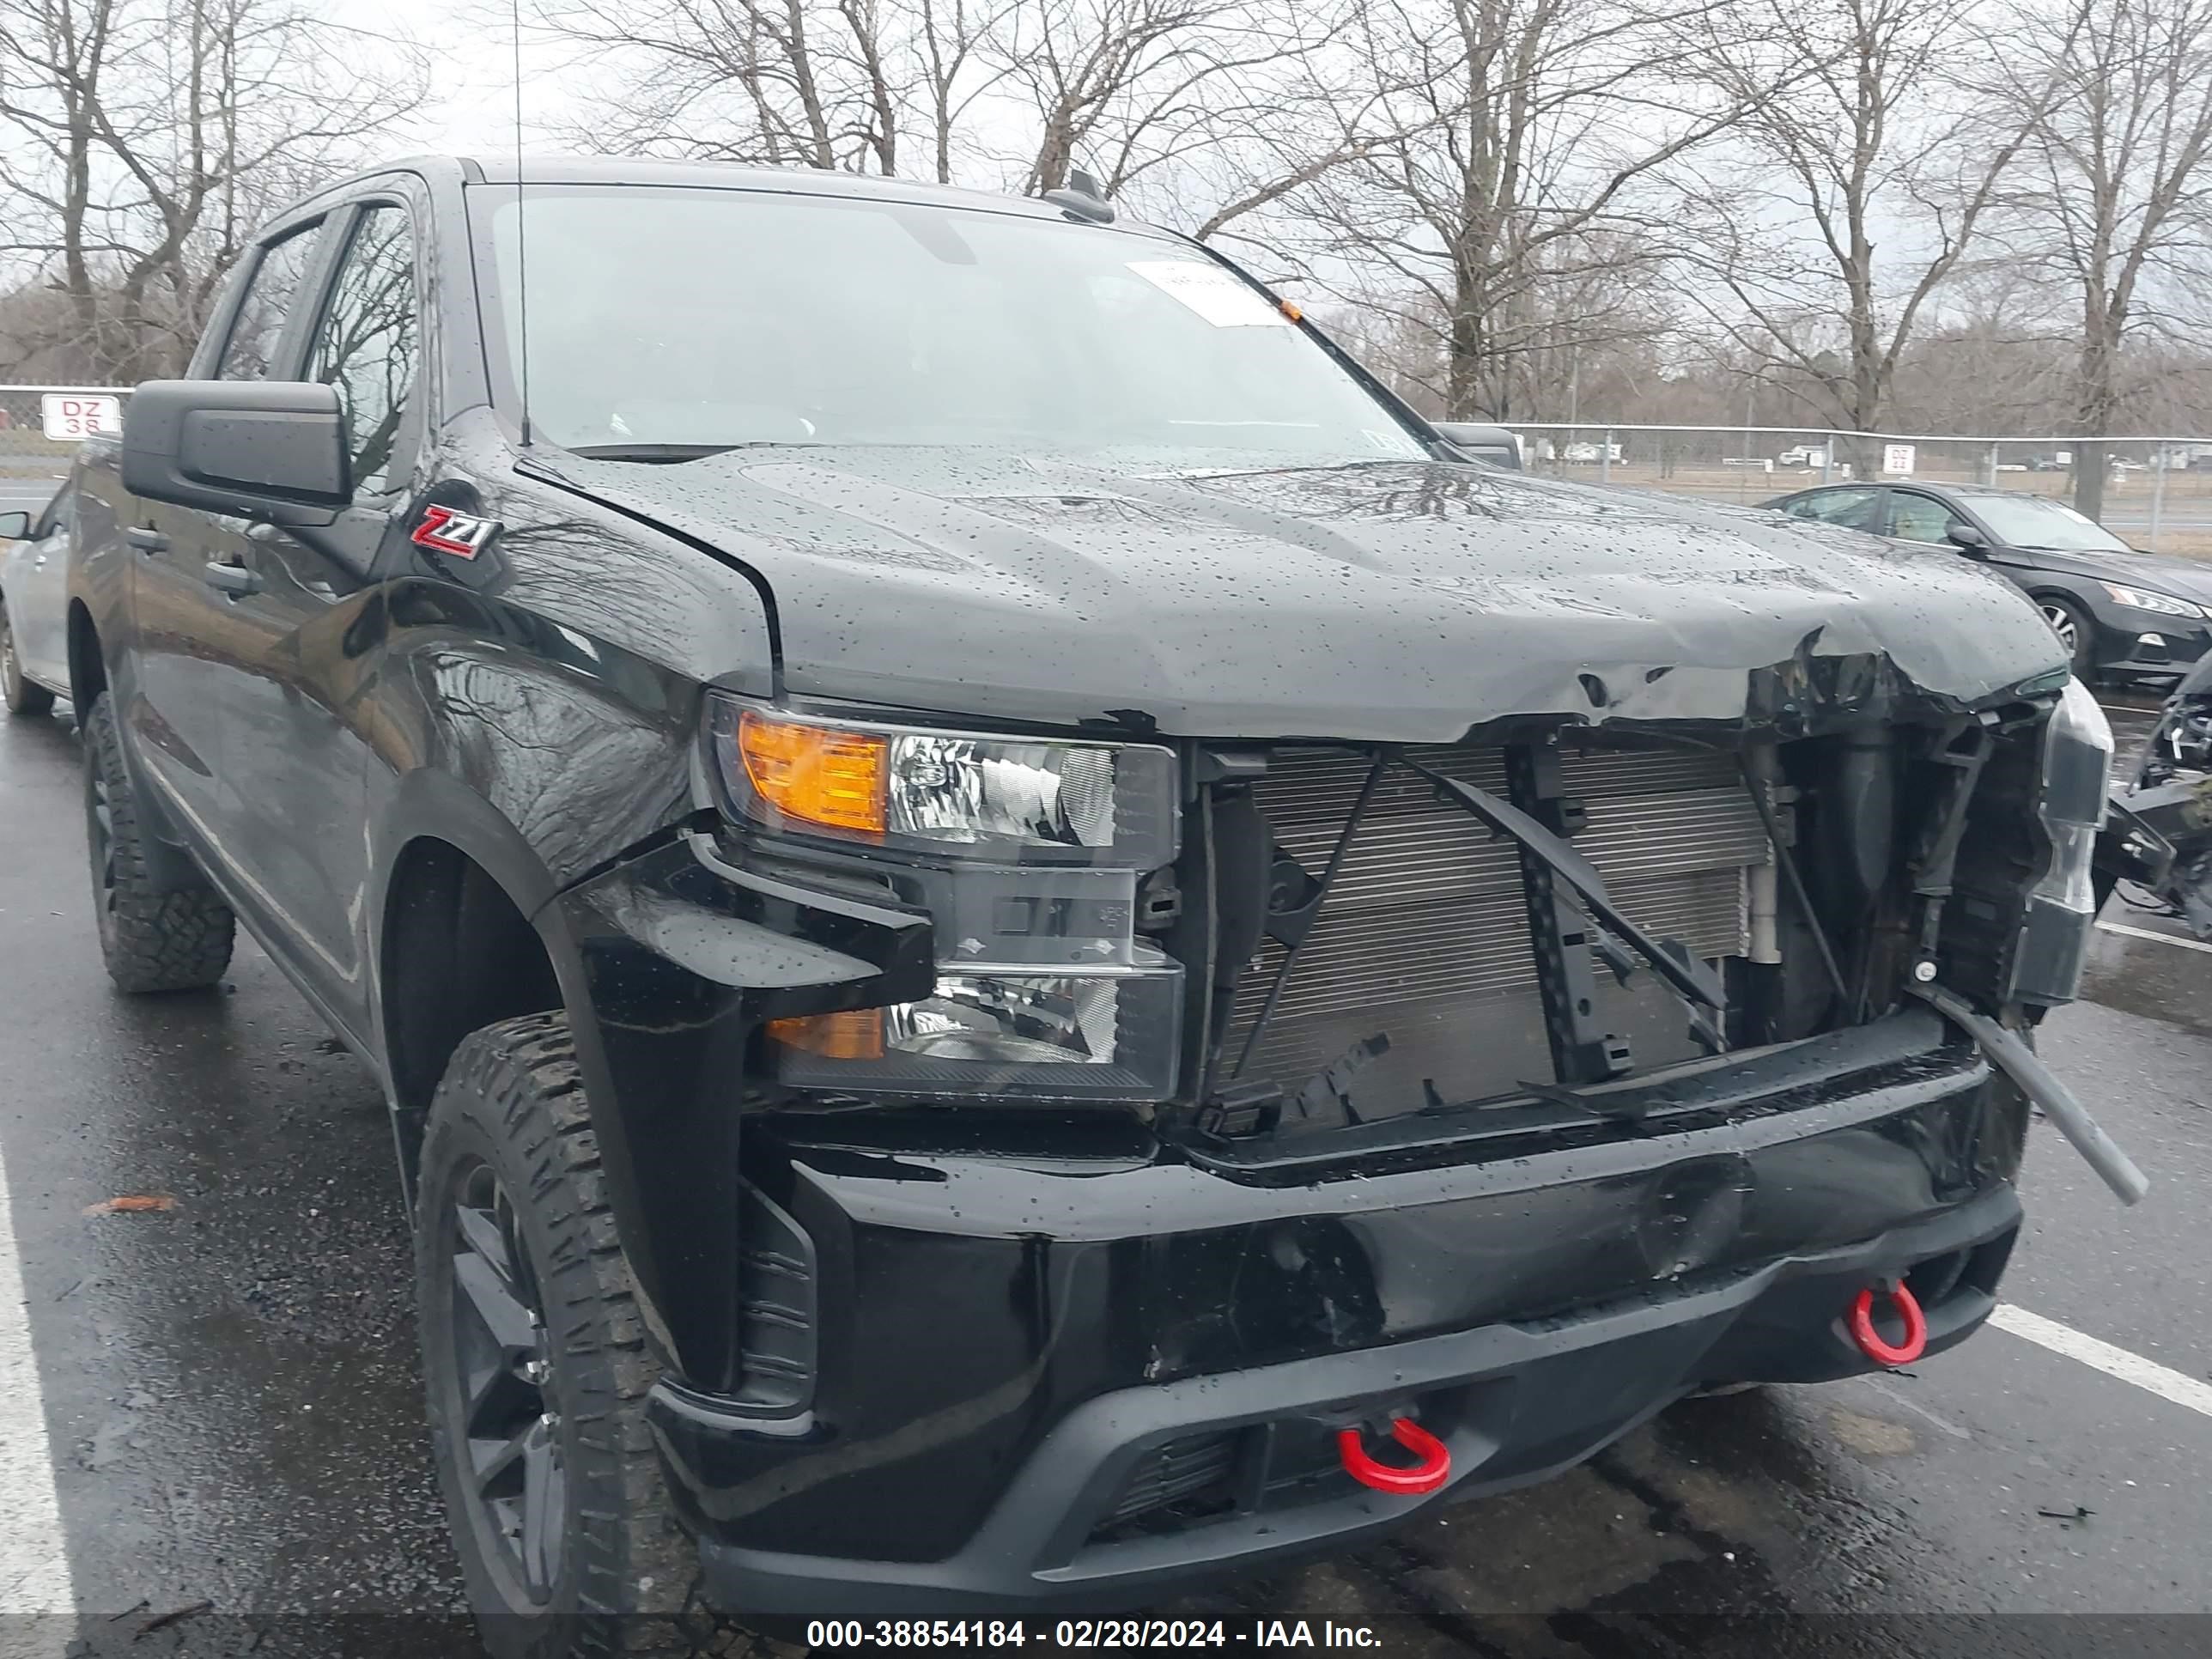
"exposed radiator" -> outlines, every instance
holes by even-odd
[[[1366,1066],[1354,1095],[1370,1115],[1464,1101],[1552,1077],[1527,924],[1518,853],[1403,766],[1386,772],[1244,1076],[1297,1088],[1371,1036],[1388,1036],[1389,1052]],[[1565,792],[1583,803],[1588,822],[1572,842],[1599,870],[1623,911],[1656,936],[1677,938],[1705,959],[1747,951],[1746,870],[1769,857],[1763,830],[1732,755],[1691,751],[1568,751],[1562,756]],[[1340,751],[1277,750],[1254,794],[1280,847],[1316,877],[1324,868],[1369,770],[1366,758]],[[1673,1004],[1640,973],[1625,993],[1601,969],[1604,1013],[1637,1036],[1639,1065],[1666,1058],[1652,1044],[1687,1049]],[[1283,947],[1269,940],[1241,981],[1224,1053],[1232,1065],[1281,963]],[[1440,747],[1412,751],[1423,764],[1504,796],[1508,785],[1497,750]]]

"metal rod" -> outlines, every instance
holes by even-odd
[[[1813,907],[1796,862],[1782,842],[1777,821],[1758,780],[1753,777],[1746,768],[1747,786],[1784,878],[1814,937],[1820,959],[1839,1002],[1847,1012],[1852,1006],[1844,980],[1821,921]]]
[[[1686,952],[1679,959],[1619,910],[1598,872],[1579,851],[1522,811],[1481,789],[1407,759],[1404,763],[1435,787],[1444,799],[1454,801],[1492,829],[1534,851],[1580,895],[1594,920],[1639,955],[1655,975],[1682,996],[1724,1015],[1727,1006],[1723,987],[1708,967]]]
[[[2045,1067],[2019,1036],[1972,1008],[1954,993],[1937,984],[1908,988],[1968,1032],[1988,1058],[2039,1107],[2124,1204],[2133,1206],[2146,1194],[2149,1182],[2142,1170],[2107,1134],[2064,1085]]]
[[[2154,453],[2153,489],[2148,537],[2148,551],[2158,551],[2160,535],[2166,470],[2170,449],[2161,445]]]
[[[1357,829],[1390,759],[1387,750],[1378,750],[1317,885],[1313,908],[1316,922],[1328,896]],[[1228,1079],[1232,1084],[1240,1078],[1274,1012],[1289,975],[1313,928],[1310,927],[1284,948],[1285,954]]]

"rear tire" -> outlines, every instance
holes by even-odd
[[[644,1407],[659,1370],[647,1352],[633,1280],[606,1201],[605,1182],[565,1016],[544,1012],[495,1023],[461,1042],[433,1099],[422,1150],[415,1223],[419,1316],[434,1459],[470,1604],[486,1648],[499,1659],[586,1659],[586,1656],[745,1654],[753,1638],[700,1609],[690,1593],[697,1572],[696,1553],[672,1518]]]
[[[103,691],[82,716],[88,842],[95,917],[106,970],[120,991],[136,994],[203,988],[217,982],[229,964],[234,942],[234,919],[231,909],[203,878],[184,887],[158,888],[149,874],[145,835],[109,696]]]
[[[23,674],[4,605],[0,605],[0,698],[11,715],[30,717],[44,715],[51,711],[56,700],[53,692],[27,679]]]

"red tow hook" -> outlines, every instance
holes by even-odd
[[[1378,1491],[1402,1494],[1418,1494],[1433,1492],[1443,1486],[1451,1474],[1449,1449],[1443,1442],[1409,1419],[1394,1418],[1389,1425],[1391,1436],[1400,1445],[1422,1460],[1414,1468],[1403,1468],[1381,1462],[1366,1450],[1359,1427],[1343,1428],[1337,1434],[1341,1464],[1359,1483]]]
[[[1860,1291],[1848,1320],[1851,1336],[1862,1352],[1879,1364],[1893,1367],[1907,1364],[1923,1356],[1928,1335],[1925,1315],[1910,1289],[1900,1279],[1880,1285],[1899,1311],[1905,1327],[1903,1343],[1893,1346],[1884,1340],[1875,1327],[1873,1313],[1875,1286]]]

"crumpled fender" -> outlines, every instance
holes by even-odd
[[[625,860],[556,895],[544,920],[566,936],[572,1025],[612,1207],[652,1336],[686,1382],[711,1391],[736,1386],[741,1108],[755,1036],[763,1021],[923,997],[934,983],[933,930],[925,917],[799,887],[723,860],[708,836],[691,832]]]

